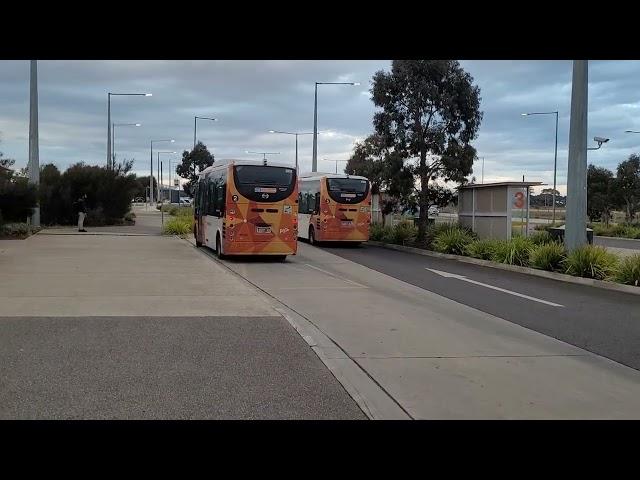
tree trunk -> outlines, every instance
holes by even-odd
[[[417,243],[423,245],[426,243],[426,233],[428,217],[428,185],[429,175],[426,174],[426,149],[423,149],[420,154],[420,184],[419,206],[420,212],[419,216],[418,229]]]

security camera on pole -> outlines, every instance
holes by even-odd
[[[570,126],[568,167],[565,236],[565,243],[567,250],[571,251],[587,243],[586,226],[586,199],[587,142],[588,64],[588,60],[573,60],[573,69]]]

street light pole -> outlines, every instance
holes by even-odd
[[[111,129],[112,125],[111,122],[110,99],[111,96],[141,96],[150,97],[153,95],[150,93],[114,93],[108,92],[108,121],[107,144],[107,167],[111,169],[112,151],[112,138]]]
[[[482,177],[481,182],[483,185],[484,181],[484,168],[485,158],[483,155],[482,160]]]
[[[39,184],[39,144],[38,121],[38,98],[37,75],[37,60],[31,60],[30,65],[30,110],[29,133],[29,160],[28,169],[29,183],[38,186]],[[40,206],[38,202],[33,210],[31,218],[31,224],[36,227],[40,227]]]
[[[322,159],[325,161],[334,161],[335,163],[335,171],[336,175],[338,173],[337,168],[338,162],[348,162],[348,160],[336,160]]]
[[[347,85],[356,86],[361,84],[357,82],[315,82],[314,109],[314,121],[313,144],[312,167],[312,172],[317,172],[317,137],[318,133],[317,124],[317,95],[318,85]]]
[[[570,127],[567,185],[566,221],[565,230],[565,243],[567,250],[572,251],[586,243],[586,188],[588,105],[588,60],[573,60],[573,67]]]
[[[293,135],[295,136],[295,159],[296,173],[298,170],[298,136],[301,135],[313,135],[313,132],[291,132],[281,131],[269,130],[269,133],[271,133]]]
[[[556,119],[555,126],[555,142],[554,165],[553,192],[552,191],[553,199],[553,213],[552,215],[553,219],[552,221],[555,225],[556,215],[556,196],[557,164],[557,158],[558,136],[558,111],[551,111],[549,112],[539,112],[525,113],[521,114],[522,116],[541,115],[555,115]]]
[[[281,153],[279,152],[262,152],[246,151],[247,154],[258,154],[263,155],[263,161],[267,162],[266,161],[266,155],[277,155]]]
[[[197,140],[197,120],[199,119],[203,119],[213,121],[218,121],[218,119],[216,118],[203,117],[195,116],[194,119],[194,136],[193,149],[195,149]]]
[[[115,127],[118,126],[132,126],[139,127],[142,125],[138,123],[118,123],[120,124],[113,123],[112,126],[112,161],[111,165],[115,168],[115,161],[116,157],[115,148]]]
[[[162,177],[163,171],[162,167],[162,163],[160,160],[160,154],[162,153],[173,154],[177,153],[174,151],[158,151],[157,154],[157,159],[158,171],[159,177]],[[159,192],[158,196],[160,200],[162,200],[162,196],[163,184],[162,180],[160,180],[160,183],[158,188]]]
[[[151,140],[150,143],[150,201],[149,199],[150,205],[153,201],[154,194],[153,183],[153,143],[165,142],[169,142],[173,143],[176,141],[173,139],[164,139],[162,140]]]

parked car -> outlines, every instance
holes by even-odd
[[[438,216],[439,214],[439,209],[435,206],[431,206],[428,211],[428,215],[429,217],[434,216]]]

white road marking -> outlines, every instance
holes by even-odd
[[[446,278],[453,278],[502,292],[548,305],[558,307],[564,307],[563,305],[541,299],[516,292],[491,285],[470,279],[462,275],[455,274],[451,273],[428,268],[425,269],[430,271]]]
[[[315,266],[310,264],[303,264],[318,271],[319,271],[339,280],[358,286],[362,288],[369,288],[359,283],[358,283],[345,278],[340,277],[332,273]]]

